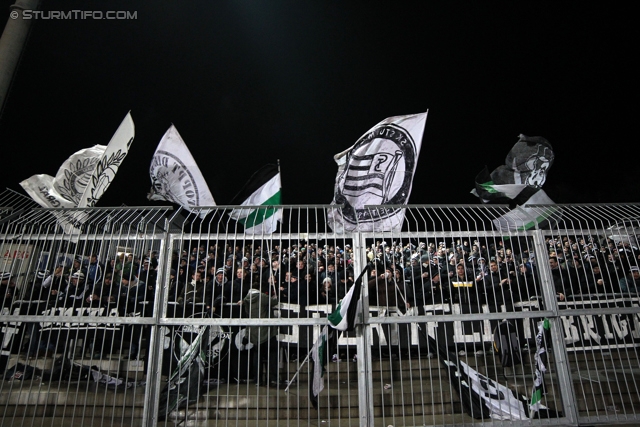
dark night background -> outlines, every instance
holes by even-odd
[[[129,109],[136,125],[136,139],[115,180],[97,206],[168,204],[147,201],[149,163],[162,134],[174,123],[199,165],[218,205],[228,204],[251,174],[263,165],[281,159],[284,204],[325,204],[331,202],[336,169],[333,155],[352,145],[366,131],[385,117],[429,111],[410,204],[476,204],[479,200],[470,194],[476,175],[486,164],[490,170],[501,164],[520,133],[544,136],[554,146],[556,158],[543,188],[556,203],[637,202],[640,175],[636,128],[638,26],[633,20],[632,2],[589,5],[583,2],[412,2],[330,1],[98,1],[44,0],[41,10],[137,10],[137,20],[36,20],[0,119],[0,186],[23,192],[18,182],[36,173],[54,174],[65,159],[81,148],[107,143]],[[4,26],[13,0],[1,0],[0,25]]]

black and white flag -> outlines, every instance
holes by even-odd
[[[205,180],[192,155],[175,127],[171,125],[162,138],[153,157],[150,168],[150,174],[152,185],[147,199],[158,201],[168,201],[180,205],[190,212],[198,213],[200,217],[204,218],[210,210],[199,209],[200,206],[215,206],[216,204]]]
[[[128,113],[123,120],[107,146],[97,145],[77,151],[61,165],[55,177],[44,174],[35,175],[19,183],[25,190],[37,203],[46,208],[76,208],[93,207],[104,193],[115,176],[119,167],[126,156],[135,135],[135,127],[130,113]]]
[[[44,174],[35,175],[19,183],[23,188],[37,203],[46,208],[80,208],[93,207],[108,188],[127,154],[135,136],[135,125],[129,112],[123,120],[109,142],[107,146],[99,145],[77,151],[62,164],[55,177]],[[87,214],[81,211],[77,211],[69,213],[65,211],[54,211],[53,213],[65,233],[70,233],[74,241],[80,232],[80,228],[87,218]]]
[[[413,115],[391,117],[382,121],[369,130],[350,148],[334,156],[338,169],[335,183],[333,204],[343,205],[342,209],[330,209],[329,214],[329,225],[335,232],[348,231],[389,231],[401,228],[404,217],[404,209],[396,207],[392,208],[364,208],[369,205],[398,205],[407,204],[411,191],[413,178],[416,168],[427,116],[427,112]]]
[[[489,174],[486,167],[477,175],[475,187],[471,192],[481,199],[482,203],[494,203],[517,204],[516,208],[493,221],[496,228],[501,231],[519,231],[537,228],[548,228],[557,222],[561,216],[561,211],[541,188],[546,180],[548,172],[554,160],[555,156],[552,146],[545,138],[538,136],[531,137],[521,134],[517,143],[512,147],[505,160],[505,164],[500,166]]]

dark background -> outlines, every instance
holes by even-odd
[[[268,162],[281,162],[284,204],[323,204],[331,202],[336,169],[333,155],[351,146],[362,134],[385,117],[429,111],[410,203],[447,204],[476,204],[479,200],[470,194],[476,174],[486,165],[492,170],[502,162],[520,134],[545,136],[553,146],[557,157],[543,188],[556,203],[638,201],[639,163],[636,126],[638,27],[631,4],[588,5],[583,2],[459,2],[287,1],[98,1],[44,0],[41,10],[137,10],[137,20],[35,20],[0,122],[0,186],[22,191],[19,182],[38,172],[54,175],[64,160],[79,149],[107,143],[129,109],[136,125],[136,139],[116,178],[97,206],[168,204],[147,201],[149,163],[159,140],[173,122],[198,163],[218,205],[228,204],[253,172]],[[7,21],[12,0],[1,0],[0,26]]]

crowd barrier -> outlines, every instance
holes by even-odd
[[[217,207],[204,220],[194,213],[168,208],[95,208],[81,211],[82,224],[71,228],[60,225],[75,213],[41,209],[27,204],[0,208],[1,273],[9,273],[1,288],[0,425],[50,426],[84,424],[112,426],[199,425],[307,425],[400,426],[492,424],[541,425],[637,424],[640,420],[640,297],[632,292],[588,292],[588,275],[555,277],[548,262],[557,242],[593,239],[602,248],[609,238],[628,265],[607,270],[608,278],[624,279],[636,252],[638,205],[602,206],[561,206],[562,218],[553,230],[494,230],[494,220],[509,211],[505,206],[408,206],[402,230],[340,233],[326,226],[327,206],[283,207],[283,220],[276,234],[248,235],[224,214],[234,207]],[[114,300],[86,297],[79,302],[54,296],[42,284],[58,265],[72,264],[76,259],[87,274],[93,253],[104,269],[94,288],[104,290],[109,260],[120,260],[119,279]],[[486,247],[487,258],[510,254],[535,271],[535,286],[523,287],[507,267],[502,274],[511,279],[509,292],[475,281],[478,256],[464,255],[464,263],[472,273],[466,282],[455,278],[458,245],[471,251],[475,242]],[[251,278],[264,301],[275,298],[267,316],[255,317],[247,299],[243,305],[205,285],[231,258],[234,271],[246,255]],[[342,331],[326,326],[342,297],[356,281],[362,287],[354,330]],[[436,268],[447,286],[436,281],[429,296],[417,296],[414,278],[406,276],[417,253],[418,265],[432,281]],[[335,295],[322,287],[328,259],[333,259],[338,274]],[[286,272],[303,282],[303,297],[284,276]],[[282,277],[269,281],[271,261],[278,261]],[[204,259],[204,288],[192,276]],[[444,259],[434,262],[429,245],[444,250]],[[143,268],[145,256],[158,267],[151,273]],[[402,280],[379,279],[388,269]],[[267,265],[252,269],[251,264],[264,257]],[[180,276],[183,256],[187,261],[186,273]],[[304,268],[296,271],[301,258],[307,261]],[[256,378],[256,357],[262,374]],[[133,254],[131,265],[126,268],[128,254]],[[244,300],[252,284],[241,292]],[[72,280],[64,278],[65,292]],[[275,363],[278,377],[270,376]]]

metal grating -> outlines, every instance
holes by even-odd
[[[108,426],[201,425],[282,425],[399,426],[495,424],[518,425],[638,424],[639,379],[640,303],[632,272],[638,264],[639,205],[566,205],[534,207],[522,212],[503,206],[404,206],[406,216],[400,230],[336,233],[330,229],[329,206],[283,206],[283,221],[274,234],[249,234],[227,214],[235,207],[209,207],[193,212],[168,208],[131,207],[72,210],[21,208],[4,203],[10,213],[1,217],[2,274],[2,333],[0,397],[1,425],[50,426],[83,423]],[[362,311],[355,332],[327,330],[327,318],[362,272]],[[310,398],[316,365],[311,350],[325,330],[329,333],[325,355],[324,389],[317,395],[317,410]],[[91,285],[74,287],[74,260]],[[536,382],[539,355],[545,363],[544,383]],[[539,217],[555,226],[545,231],[534,226]],[[537,388],[541,399],[533,412],[530,399]],[[94,281],[93,253],[102,269]],[[398,206],[369,206],[373,212]],[[502,228],[508,215],[511,228]],[[224,282],[215,282],[219,269]]]

